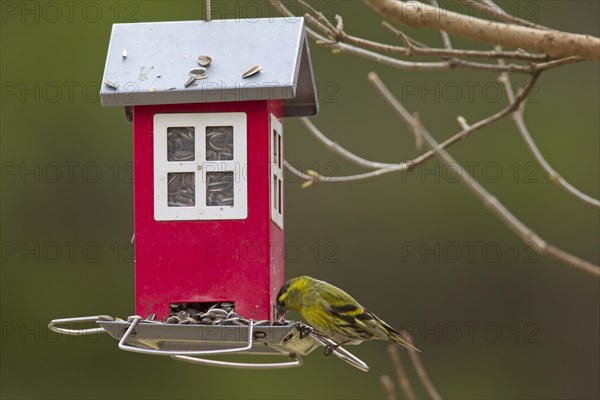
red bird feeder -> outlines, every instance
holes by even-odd
[[[283,281],[284,258],[283,209],[283,132],[281,119],[286,116],[316,115],[317,105],[311,64],[302,20],[264,19],[257,22],[229,20],[205,22],[182,22],[115,25],[112,32],[101,97],[104,106],[126,106],[133,119],[134,141],[134,178],[136,314],[143,316],[154,314],[159,318],[168,318],[172,304],[195,304],[200,307],[221,302],[233,303],[238,314],[257,320],[271,320],[275,297]]]
[[[111,36],[101,92],[103,106],[125,106],[127,118],[133,122],[134,150],[134,222],[136,315],[126,321],[104,316],[85,317],[50,321],[50,329],[67,334],[109,333],[118,339],[120,349],[150,354],[168,355],[180,360],[212,365],[258,368],[286,367],[300,365],[299,355],[307,354],[320,345],[332,345],[331,341],[294,324],[272,320],[276,294],[283,282],[284,270],[283,117],[315,115],[318,111],[315,86],[303,19],[272,18],[255,20],[229,20],[115,24]],[[242,352],[261,354],[286,354],[296,356],[292,362],[271,364],[244,364],[196,358],[202,355]],[[63,323],[96,321],[100,328],[82,330],[59,328]],[[333,353],[361,369],[369,367],[339,347]]]

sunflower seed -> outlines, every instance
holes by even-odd
[[[176,316],[171,316],[165,321],[169,324],[176,324],[180,322],[180,319]]]
[[[242,74],[242,78],[247,78],[252,76],[256,74],[261,70],[261,66],[259,65],[255,65]]]
[[[191,84],[195,82],[196,78],[196,77],[192,75],[193,76],[190,76],[188,80],[184,83],[184,87],[186,87],[186,88],[191,85]]]
[[[154,320],[156,316],[156,314],[154,313],[150,314],[146,319],[147,320]]]
[[[226,311],[219,309],[214,308],[216,309],[210,309],[209,313],[221,318],[227,317],[228,313]]]
[[[108,321],[115,321],[115,318],[111,316],[107,315],[98,315],[99,320]]]
[[[193,75],[202,75],[206,74],[206,69],[204,68],[194,68],[190,70],[189,69],[188,74]]]
[[[197,63],[200,65],[204,67],[208,66],[213,60],[213,58],[209,55],[199,55],[196,59]]]
[[[177,317],[181,320],[182,320],[186,319],[189,315],[188,313],[184,311],[180,311],[177,315]]]
[[[105,80],[104,83],[106,86],[112,89],[118,89],[118,83],[110,82],[112,81]]]

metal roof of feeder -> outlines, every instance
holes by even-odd
[[[101,101],[104,106],[132,106],[156,104],[175,104],[279,99],[283,100],[284,116],[314,116],[318,110],[315,85],[303,18],[271,18],[252,20],[224,20],[113,24],[101,91]],[[197,80],[185,87],[190,78],[189,71],[200,66],[195,59],[200,55],[209,55],[214,59],[206,68],[206,78]],[[247,78],[242,78],[243,74],[255,65],[259,65],[262,71]]]

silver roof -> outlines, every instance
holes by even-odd
[[[125,106],[258,100],[283,99],[284,116],[314,116],[318,111],[315,85],[303,18],[270,18],[251,20],[225,20],[114,24],[112,31],[100,95],[103,106]],[[195,60],[198,55],[210,55],[214,59],[206,69],[207,78],[195,82],[185,88],[191,69],[200,67]],[[241,75],[255,65],[261,65],[261,72],[243,79]]]

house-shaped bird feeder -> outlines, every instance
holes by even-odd
[[[53,320],[50,329],[68,334],[107,332],[118,339],[120,349],[150,354],[167,355],[183,361],[222,366],[256,368],[279,368],[301,365],[300,356],[333,342],[296,323],[273,320],[274,301],[284,277],[283,117],[314,116],[318,111],[317,96],[303,19],[272,18],[255,20],[227,20],[115,24],[112,31],[101,91],[102,105],[125,107],[127,117],[133,124],[134,158],[134,225],[136,315],[124,320],[101,316]],[[294,358],[283,363],[255,364],[206,359],[198,357],[224,353],[283,354]],[[341,347],[333,353],[365,371],[367,366]],[[97,322],[101,327],[92,329],[70,329],[59,326],[76,322]]]

